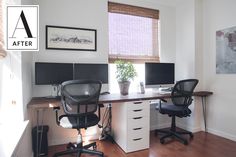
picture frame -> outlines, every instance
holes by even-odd
[[[235,57],[236,59],[236,26],[231,27],[218,30],[216,32],[216,74],[236,74],[236,62]]]
[[[56,26],[50,25],[46,25],[46,49],[66,50],[70,50],[87,51],[96,51],[97,49],[97,31],[94,29],[78,28],[72,27]]]

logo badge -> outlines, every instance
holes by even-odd
[[[20,6],[7,6],[7,50],[16,51],[20,50],[27,51],[39,51],[39,29],[38,14],[39,10],[37,9],[40,8],[36,5],[22,5]]]

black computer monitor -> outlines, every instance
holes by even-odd
[[[52,63],[40,62],[36,62],[35,65],[35,84],[38,85],[56,85],[60,84],[65,81],[74,79],[73,78],[73,64],[71,63]]]
[[[100,80],[103,84],[107,84],[108,82],[108,64],[74,64],[74,79],[91,79]]]
[[[175,68],[174,63],[145,63],[145,83],[146,87],[155,87],[157,85],[163,85],[174,84],[175,82]]]

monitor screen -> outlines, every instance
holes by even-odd
[[[175,80],[175,74],[174,69],[175,71],[174,63],[145,63],[145,84],[148,85],[157,85],[170,84],[174,84]]]
[[[91,79],[100,80],[103,84],[107,84],[108,82],[108,64],[75,64],[74,67],[74,79]]]
[[[35,84],[38,85],[49,85],[56,84],[54,85],[60,84],[65,81],[74,79],[73,78],[73,64],[67,63],[50,63],[40,62],[36,62],[35,65]]]

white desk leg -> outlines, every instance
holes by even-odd
[[[202,104],[203,114],[204,122],[205,132],[207,132],[207,127],[205,126],[207,126],[206,122],[207,124],[206,119],[206,96],[202,96],[201,98],[202,100]]]

